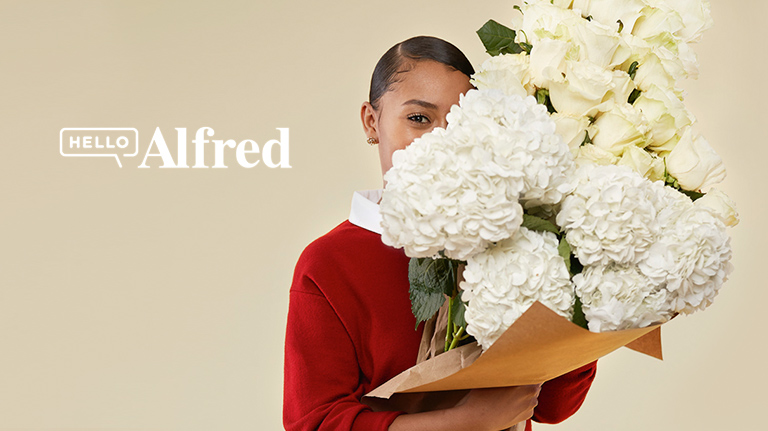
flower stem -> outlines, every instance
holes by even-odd
[[[454,328],[453,327],[453,317],[451,313],[453,308],[454,297],[449,298],[448,317],[446,329],[446,337],[445,341],[444,352],[446,352],[450,350],[453,341],[452,338]]]
[[[448,350],[450,350],[454,349],[457,345],[459,341],[463,339],[462,337],[464,329],[464,327],[460,327],[458,331],[454,334],[453,339],[450,346]]]

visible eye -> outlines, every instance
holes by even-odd
[[[424,115],[420,114],[412,114],[407,117],[409,121],[411,121],[422,124],[426,124],[430,122],[429,118]]]

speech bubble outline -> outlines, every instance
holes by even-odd
[[[138,153],[139,142],[138,135],[138,130],[135,128],[62,128],[60,131],[60,154],[65,157],[110,157],[114,156],[117,161],[119,167],[123,168],[118,154],[65,154],[63,148],[63,135],[65,131],[133,131],[135,136],[135,152],[132,154],[123,154],[123,157],[135,157]]]

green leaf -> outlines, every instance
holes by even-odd
[[[634,61],[630,66],[628,70],[628,73],[632,80],[634,80],[636,75],[637,69],[639,64],[638,61]]]
[[[450,315],[453,316],[453,321],[456,328],[463,327],[467,326],[464,316],[466,308],[466,306],[461,299],[461,294],[457,292],[457,296],[451,301],[451,306]]]
[[[429,319],[436,313],[446,300],[446,295],[452,295],[455,284],[453,262],[448,259],[412,258],[410,261],[408,275],[410,284],[409,295],[411,300],[412,310],[418,324]]]
[[[628,98],[628,103],[633,105],[636,100],[642,93],[639,89],[634,89],[630,94]]]
[[[487,51],[492,57],[501,54],[515,54],[525,51],[522,47],[515,42],[516,32],[513,30],[493,20],[489,20],[476,32]]]
[[[665,169],[665,184],[675,189],[689,197],[694,202],[698,199],[704,196],[705,194],[699,191],[695,191],[685,190],[680,185],[677,179],[670,175],[666,167],[666,159],[664,159]]]
[[[592,141],[589,135],[589,131],[585,131],[585,136],[580,146],[583,146],[587,144],[591,144],[592,142]]]
[[[571,255],[570,262],[571,274],[574,275],[581,273],[583,270],[583,266],[576,256],[572,254]]]
[[[409,291],[412,308],[412,311],[417,321],[416,328],[423,321],[430,319],[442,306],[447,298],[441,293],[430,293],[413,289],[412,287]]]
[[[588,329],[588,324],[584,313],[582,307],[582,303],[579,297],[576,295],[574,307],[574,312],[572,320],[573,323],[585,329]]]
[[[546,231],[554,233],[559,235],[559,229],[552,223],[546,220],[539,217],[527,214],[523,214],[523,221],[522,226],[535,231]]]
[[[548,112],[551,114],[556,112],[556,111],[551,102],[548,89],[540,88],[535,91],[535,96],[537,100],[537,103],[541,104],[547,107]]]
[[[572,276],[571,269],[571,248],[564,235],[560,241],[558,247],[558,251],[561,257],[563,258],[568,271]]]
[[[698,199],[704,196],[705,194],[700,192],[694,191],[682,190],[681,188],[680,192],[681,192],[689,197],[694,202]]]

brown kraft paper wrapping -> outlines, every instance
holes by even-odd
[[[502,387],[535,384],[547,381],[594,361],[623,346],[661,359],[660,325],[653,325],[649,327],[600,333],[593,333],[570,322],[537,301],[482,355],[480,347],[473,343],[447,352],[420,363],[396,376],[367,394],[364,402],[379,405],[381,410],[391,410],[370,398],[389,399],[393,394],[441,391],[464,391],[475,388]],[[410,401],[420,398],[422,407],[412,407],[407,410],[425,411],[452,406],[466,393],[457,392],[451,401],[447,393],[430,401],[423,400],[431,398],[425,395],[412,395]],[[410,398],[399,396],[404,400]]]

